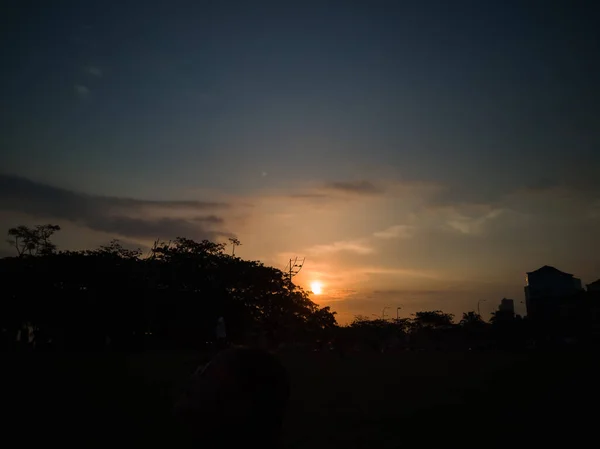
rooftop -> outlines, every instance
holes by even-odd
[[[540,274],[558,274],[573,277],[573,274],[566,273],[559,270],[554,267],[546,265],[544,265],[544,266],[538,269],[531,272],[527,272],[528,275],[535,274],[533,273]]]

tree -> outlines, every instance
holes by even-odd
[[[51,236],[61,228],[57,225],[48,224],[46,225],[36,225],[33,229],[23,225],[9,229],[8,234],[11,238],[8,241],[17,251],[19,257],[26,255],[46,255],[56,252],[56,245],[50,241]]]
[[[440,349],[447,346],[453,339],[455,327],[453,322],[454,315],[443,312],[439,310],[433,311],[423,311],[415,313],[412,321],[410,338],[411,346]]]
[[[463,327],[480,327],[485,324],[481,316],[477,313],[473,311],[463,313],[461,320],[459,324]]]
[[[219,316],[224,316],[228,324],[228,333],[234,341],[244,343],[254,335],[266,334],[273,343],[292,341],[328,341],[337,325],[334,313],[327,307],[320,308],[303,289],[293,284],[282,271],[255,261],[247,261],[225,253],[226,245],[205,240],[198,242],[181,237],[169,242],[156,242],[149,257],[141,257],[140,251],[126,249],[117,240],[93,250],[57,252],[49,239],[58,226],[46,225],[31,229],[24,226],[11,229],[10,234],[20,257],[0,259],[0,276],[13,281],[6,285],[2,295],[8,299],[0,303],[0,325],[12,333],[24,322],[29,321],[39,329],[45,340],[59,346],[80,349],[102,348],[108,340],[114,348],[132,349],[156,342],[164,347],[199,348],[214,338],[214,324]]]
[[[138,259],[141,255],[141,251],[139,248],[134,250],[124,248],[118,239],[112,239],[108,245],[101,245],[98,249],[92,250],[88,250],[87,253],[91,255],[98,255],[109,256],[122,259]]]
[[[434,311],[424,311],[415,313],[415,317],[413,320],[414,325],[419,328],[439,328],[452,326],[453,324],[454,315],[452,314],[445,313],[439,310]]]
[[[387,348],[396,348],[400,346],[405,339],[409,328],[409,320],[405,318],[392,320],[374,319],[359,315],[355,317],[354,321],[348,326],[348,331],[341,335],[345,339],[344,343],[355,347],[365,345],[374,350],[383,350]]]
[[[241,244],[240,240],[236,238],[229,238],[228,240],[231,242],[232,246],[232,257],[236,256],[235,255],[235,248],[236,246],[240,246]]]

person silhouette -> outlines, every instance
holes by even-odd
[[[276,356],[261,349],[237,347],[224,350],[216,355],[203,369],[198,369],[191,378],[186,391],[177,402],[174,410],[177,421],[188,440],[194,447],[236,447],[240,445],[264,449],[279,448],[283,421],[290,393],[290,386],[288,373]]]

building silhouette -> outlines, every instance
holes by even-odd
[[[589,293],[600,294],[600,279],[597,280],[587,285],[586,284],[587,290]]]
[[[514,300],[505,298],[503,298],[498,308],[497,315],[501,314],[502,315],[508,318],[513,318],[515,317],[515,313]]]
[[[573,298],[583,290],[581,280],[568,273],[563,272],[553,267],[546,265],[534,271],[526,273],[525,286],[525,293],[527,313],[530,318],[535,318],[544,315],[559,313],[561,308],[566,305],[569,298]]]

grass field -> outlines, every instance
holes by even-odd
[[[565,438],[571,442],[586,437],[587,409],[596,407],[598,371],[590,354],[576,353],[514,354],[489,352],[475,353],[446,353],[434,352],[390,354],[369,353],[341,356],[333,353],[280,354],[291,375],[292,394],[284,431],[285,448],[501,447],[515,445],[521,439],[533,440],[537,446]],[[171,419],[171,405],[202,358],[197,354],[186,352],[149,352],[132,355],[38,354],[4,355],[2,387],[3,407],[6,411],[4,436],[13,433],[23,439],[27,447],[59,443],[63,447],[179,447],[185,445]]]

